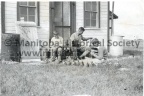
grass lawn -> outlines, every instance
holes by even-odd
[[[96,66],[84,67],[80,66],[56,64],[56,65],[49,64],[45,65],[39,65],[17,64],[0,64],[0,87],[1,93],[0,91],[0,96],[66,96],[81,95],[85,95],[85,94],[93,96],[142,96],[143,90],[143,58],[142,56],[139,58],[128,58],[123,60],[110,62],[108,62],[112,64],[105,64],[107,65],[100,64]]]

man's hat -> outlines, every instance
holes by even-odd
[[[96,38],[92,39],[91,42],[92,44],[96,43],[100,44],[100,41]]]

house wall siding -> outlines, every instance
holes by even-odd
[[[37,27],[38,31],[37,29],[38,33],[38,36],[40,40],[47,41],[48,43],[49,39],[49,2],[40,2],[40,26]],[[6,2],[5,5],[5,30],[6,28],[5,32],[8,33],[16,33],[16,29],[17,13],[17,2]]]
[[[15,24],[17,20],[17,2],[13,2],[7,1],[9,2],[5,2],[5,33],[16,33],[16,26],[15,28],[16,24]]]
[[[100,2],[100,28],[98,29],[86,29],[84,33],[84,37],[89,37],[98,38],[102,43],[103,41],[104,39],[104,45],[107,49],[107,24],[108,12],[108,8],[107,10],[108,6],[108,2]],[[76,2],[76,29],[77,31],[79,27],[84,27],[84,3],[80,2]]]
[[[0,4],[0,54],[1,52],[1,32],[2,34],[1,29],[1,1]]]
[[[39,40],[45,41],[49,43],[49,33],[50,35],[49,28],[49,2],[40,2],[40,26],[38,28],[38,34]]]
[[[1,1],[0,4],[0,36],[2,32],[1,31]]]

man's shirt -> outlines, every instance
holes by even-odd
[[[59,36],[58,38],[52,37],[51,42],[50,46],[51,45],[53,47],[57,47],[61,46],[62,48],[63,44],[63,38]]]
[[[97,55],[104,58],[107,58],[108,54],[108,53],[105,47],[103,46],[99,46],[97,47],[91,46],[91,52],[93,52]]]
[[[71,42],[71,46],[73,41],[74,41],[78,44],[80,45],[81,44],[81,40],[83,40],[83,36],[78,34],[77,32],[76,32],[72,34],[70,38]]]
[[[70,38],[72,42],[73,41],[76,40],[81,41],[83,36],[78,34],[77,32],[76,32],[72,34]]]
[[[98,51],[99,47],[91,47],[91,52],[96,53],[94,54],[98,54]]]

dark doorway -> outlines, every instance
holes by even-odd
[[[76,30],[76,9],[75,2],[50,2],[50,39],[51,39],[53,35],[52,32],[55,30],[60,33],[58,34],[63,37],[65,41],[68,40],[69,40],[71,34],[75,32]]]

